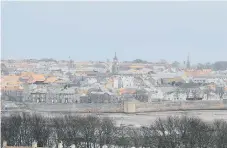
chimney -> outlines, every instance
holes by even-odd
[[[63,148],[63,145],[62,140],[59,144],[58,142],[58,148]]]
[[[37,142],[35,140],[32,144],[32,148],[37,148]]]
[[[7,145],[7,141],[4,140],[3,143],[3,147],[6,147]]]

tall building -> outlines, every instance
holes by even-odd
[[[115,54],[115,55],[113,59],[114,60],[112,61],[117,63],[118,61],[118,59],[116,55],[116,51]]]
[[[119,66],[118,59],[116,55],[116,51],[115,54],[115,55],[113,59],[112,69],[112,73],[115,74],[117,74],[119,70]]]
[[[191,66],[190,61],[190,57],[188,52],[187,61],[187,69],[190,69]]]

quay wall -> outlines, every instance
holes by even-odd
[[[160,111],[177,110],[206,110],[223,109],[227,109],[227,105],[226,101],[220,100],[200,100],[196,101],[187,101],[169,102],[160,102],[142,103],[140,102],[136,104],[136,112],[143,112],[156,111]]]
[[[11,111],[16,110],[21,111],[25,110],[29,111],[42,112],[67,112],[96,113],[94,112],[101,113],[121,113],[126,112],[124,113],[129,113],[124,107],[126,106],[122,103],[89,103],[80,104],[82,103],[76,104],[72,103],[66,104],[58,103],[54,104],[40,103],[29,102],[20,104],[13,102],[4,102],[6,103],[1,102],[4,104],[8,104],[8,107],[5,111]],[[167,111],[188,110],[223,110],[227,109],[227,100],[201,100],[197,101],[181,101],[175,102],[171,101],[163,102],[154,102],[148,103],[142,102],[130,102],[131,106],[134,103],[135,108],[134,106],[133,110],[135,111],[129,111],[132,113],[148,112]],[[2,111],[4,111],[5,110],[3,108]],[[9,107],[10,104],[11,107]]]

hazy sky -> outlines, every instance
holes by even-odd
[[[165,59],[169,61],[177,60],[183,62],[186,58],[189,51],[192,63],[222,60],[227,60],[227,2],[83,2],[72,2],[2,2],[2,58],[13,58],[17,59],[26,58],[45,58],[68,59],[69,55],[73,60],[101,60],[112,59],[116,50],[118,57],[121,61],[139,58],[150,61],[155,61],[161,59]]]

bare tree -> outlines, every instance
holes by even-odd
[[[100,119],[97,117],[92,116],[88,116],[88,117],[85,118],[85,117],[80,120],[80,124],[84,125],[81,127],[81,133],[84,139],[87,146],[87,148],[91,148],[91,147],[95,148],[96,147],[97,137],[98,137],[97,135],[100,123]]]
[[[177,135],[175,128],[175,118],[171,117],[170,117],[165,120],[160,119],[156,120],[154,124],[151,126],[157,142],[156,143],[157,145],[155,146],[159,147],[170,148],[174,148],[178,146],[178,142]]]
[[[134,147],[139,148],[142,144],[143,146],[144,141],[142,137],[142,132],[139,128],[131,127],[129,130],[130,139],[133,144]]]
[[[44,146],[42,145],[47,145],[48,137],[49,139],[50,131],[48,125],[45,124],[45,120],[43,117],[35,115],[31,115],[27,113],[22,113],[22,115],[14,115],[10,117],[5,117],[3,124],[2,131],[3,135],[2,140],[7,140],[10,145],[24,146],[31,145],[34,140],[38,141],[38,144]]]
[[[103,147],[103,145],[109,144],[113,143],[113,139],[115,127],[114,126],[114,122],[108,118],[103,118],[101,122],[101,125],[99,126],[98,133],[98,139],[100,140],[98,140],[100,147],[101,148]]]
[[[199,96],[199,92],[196,90],[192,90],[192,95],[194,99],[197,99]]]
[[[89,116],[85,117],[77,116],[66,116],[54,118],[53,120],[36,114],[24,114],[20,115],[15,115],[8,117],[3,117],[1,127],[1,140],[7,140],[9,145],[17,146],[30,145],[35,140],[37,141],[39,146],[50,146],[50,140],[51,138],[57,142],[63,141],[65,147],[74,144],[78,147],[94,148],[102,147],[105,145],[110,145],[114,144],[121,147],[133,147],[168,148],[226,148],[227,142],[227,125],[226,121],[220,120],[213,122],[213,124],[203,122],[200,118],[185,117],[173,117],[171,116],[165,119],[158,119],[148,127],[143,127],[139,128],[123,126],[119,127],[116,127],[111,119],[107,118],[99,118],[95,116]]]
[[[51,124],[49,119],[48,118],[44,118],[43,116],[35,114],[36,115],[33,115],[31,120],[32,120],[30,124],[31,128],[32,137],[35,141],[39,142],[37,143],[39,147],[42,147],[47,146],[49,137],[50,137],[51,131],[50,124]]]
[[[69,132],[71,128],[70,129],[69,118],[66,116],[62,116],[64,117],[58,117],[53,119],[52,122],[53,125],[56,138],[55,140],[56,144],[62,141],[64,145],[70,145],[72,141],[72,138],[69,136],[71,136]]]
[[[186,95],[186,98],[189,98],[190,96],[190,89],[183,89],[183,91]]]
[[[72,138],[70,145],[73,144],[74,144],[78,147],[81,146],[82,139],[81,137],[81,133],[80,129],[83,125],[80,124],[80,120],[81,118],[77,116],[67,116],[67,119],[68,123],[67,121],[68,131],[67,129],[68,136]]]
[[[180,138],[180,146],[183,147],[196,147],[201,148],[208,147],[212,146],[212,131],[210,127],[198,118],[193,118],[183,117],[181,118],[180,119],[177,127],[177,131]]]
[[[142,133],[142,138],[143,140],[142,147],[145,147],[156,148],[156,143],[154,139],[155,139],[155,137],[152,131],[153,131],[152,128],[143,126],[143,127],[140,128],[140,129]]]
[[[7,141],[9,145],[17,146],[21,143],[18,143],[18,134],[20,129],[18,127],[22,126],[21,125],[21,120],[22,120],[20,116],[16,115],[12,115],[14,116],[6,117],[2,117],[1,130],[1,140],[4,141],[2,140],[7,140]]]
[[[224,87],[217,87],[216,90],[216,94],[218,94],[220,99],[223,99],[223,94],[224,96],[225,91]]]
[[[206,95],[207,99],[208,100],[210,96],[211,90],[209,86],[205,86],[207,87],[204,89],[204,94]]]
[[[178,101],[180,93],[180,89],[178,87],[174,93],[174,96]]]
[[[31,145],[33,141],[32,136],[32,129],[31,125],[32,117],[30,114],[26,113],[22,113],[21,118],[21,125],[17,128],[19,128],[18,139],[19,145],[25,145],[23,146],[30,145]]]
[[[127,148],[130,144],[129,135],[128,137],[127,132],[128,128],[126,126],[122,126],[119,128],[117,128],[115,135],[115,145],[117,145],[124,148]]]
[[[217,120],[215,121],[214,121],[213,125],[213,129],[214,147],[217,148],[226,148],[227,144],[227,122],[223,120]]]

